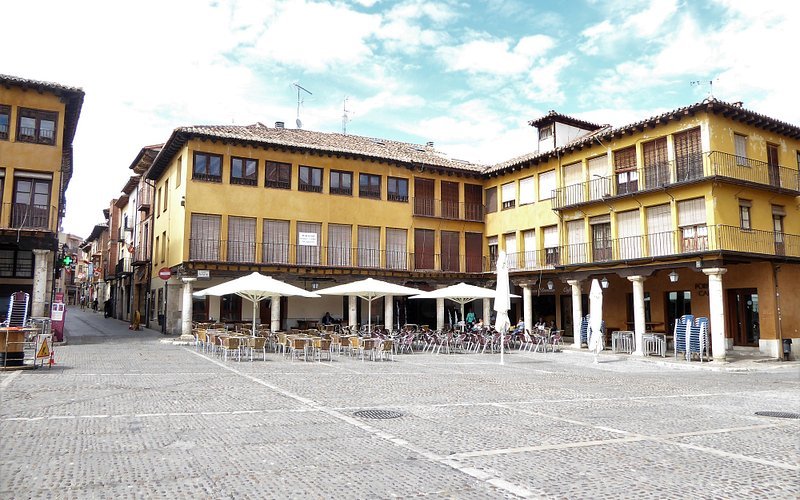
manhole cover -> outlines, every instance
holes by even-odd
[[[355,412],[354,414],[356,417],[373,419],[389,419],[401,417],[403,414],[397,411],[372,409],[370,410],[363,410]]]
[[[769,411],[759,411],[754,414],[761,416],[774,417],[781,418],[800,419],[800,414],[796,413],[785,412]]]

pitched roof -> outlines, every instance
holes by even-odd
[[[396,141],[345,134],[316,132],[307,130],[270,127],[260,123],[246,126],[202,126],[182,127],[175,129],[145,176],[152,180],[158,178],[177,152],[189,139],[196,138],[246,144],[258,147],[268,147],[324,154],[332,154],[351,157],[398,163],[409,168],[427,168],[436,170],[455,171],[468,174],[480,175],[486,166],[448,158],[445,154],[437,151],[430,145],[420,145]]]
[[[701,102],[667,112],[630,124],[615,128],[609,125],[582,136],[563,146],[544,152],[533,152],[496,164],[485,169],[484,175],[498,175],[506,171],[546,162],[551,158],[562,156],[567,152],[578,150],[591,146],[594,140],[609,140],[629,133],[640,132],[646,128],[674,121],[678,121],[687,116],[691,116],[699,112],[718,114],[730,119],[742,122],[761,129],[781,134],[794,139],[800,139],[800,127],[743,108],[740,103],[733,104],[710,98]]]
[[[547,125],[556,121],[588,130],[596,130],[602,128],[603,126],[566,115],[561,114],[551,109],[546,116],[534,120],[530,120],[528,124],[537,128],[543,125]]]

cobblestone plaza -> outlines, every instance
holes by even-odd
[[[334,355],[332,362],[301,362],[268,353],[266,361],[225,361],[187,346],[164,344],[154,331],[130,332],[124,323],[72,308],[68,314],[68,344],[56,348],[56,366],[32,371],[0,372],[0,497],[9,498],[587,498],[796,498],[800,489],[800,420],[756,416],[757,411],[800,412],[800,380],[796,363],[772,363],[741,370],[697,363],[669,365],[630,360],[626,355],[606,355],[595,365],[591,357],[576,352],[508,354],[500,366],[498,354],[397,355],[393,362],[374,362]],[[369,420],[356,413],[368,409],[399,411],[399,418]]]

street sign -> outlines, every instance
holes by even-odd
[[[100,271],[101,270],[94,270],[93,275],[95,278],[99,278],[101,274]]]
[[[168,267],[164,267],[159,270],[158,275],[161,279],[166,281],[169,280],[172,275],[171,271]]]
[[[197,270],[197,278],[200,279],[210,279],[210,270]]]

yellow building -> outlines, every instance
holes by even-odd
[[[635,331],[638,347],[645,332],[670,332],[675,319],[685,314],[709,317],[714,357],[720,360],[733,345],[752,346],[777,356],[782,338],[799,338],[800,310],[792,305],[800,296],[800,218],[798,214],[800,127],[754,113],[737,104],[709,100],[622,127],[603,127],[553,112],[530,123],[538,132],[538,151],[490,167],[447,159],[433,148],[379,139],[257,125],[177,128],[144,176],[154,183],[153,225],[152,308],[164,314],[168,331],[179,332],[181,286],[202,288],[227,278],[256,270],[313,290],[368,275],[430,289],[464,280],[491,285],[493,265],[501,248],[508,254],[512,280],[524,297],[513,305],[512,318],[523,316],[529,327],[540,317],[573,334],[587,310],[586,294],[593,277],[607,285],[604,318],[608,330]],[[281,327],[293,326],[326,310],[346,316],[348,304],[327,299],[314,305],[283,300]],[[209,299],[194,303],[196,319],[246,320],[248,309],[234,298]],[[442,313],[404,300],[400,316],[443,319]],[[199,271],[209,271],[212,281],[183,285]],[[168,282],[157,279],[162,267],[173,272]],[[268,323],[271,312],[262,306],[261,320]],[[389,317],[394,307],[378,308]]]
[[[72,145],[85,93],[80,89],[4,75],[0,75],[0,196],[2,203],[0,210],[0,318],[6,314],[9,296],[16,291],[24,291],[32,295],[28,313],[34,317],[48,314],[54,286],[55,262],[59,255],[58,229],[66,208],[65,194],[73,170]]]

